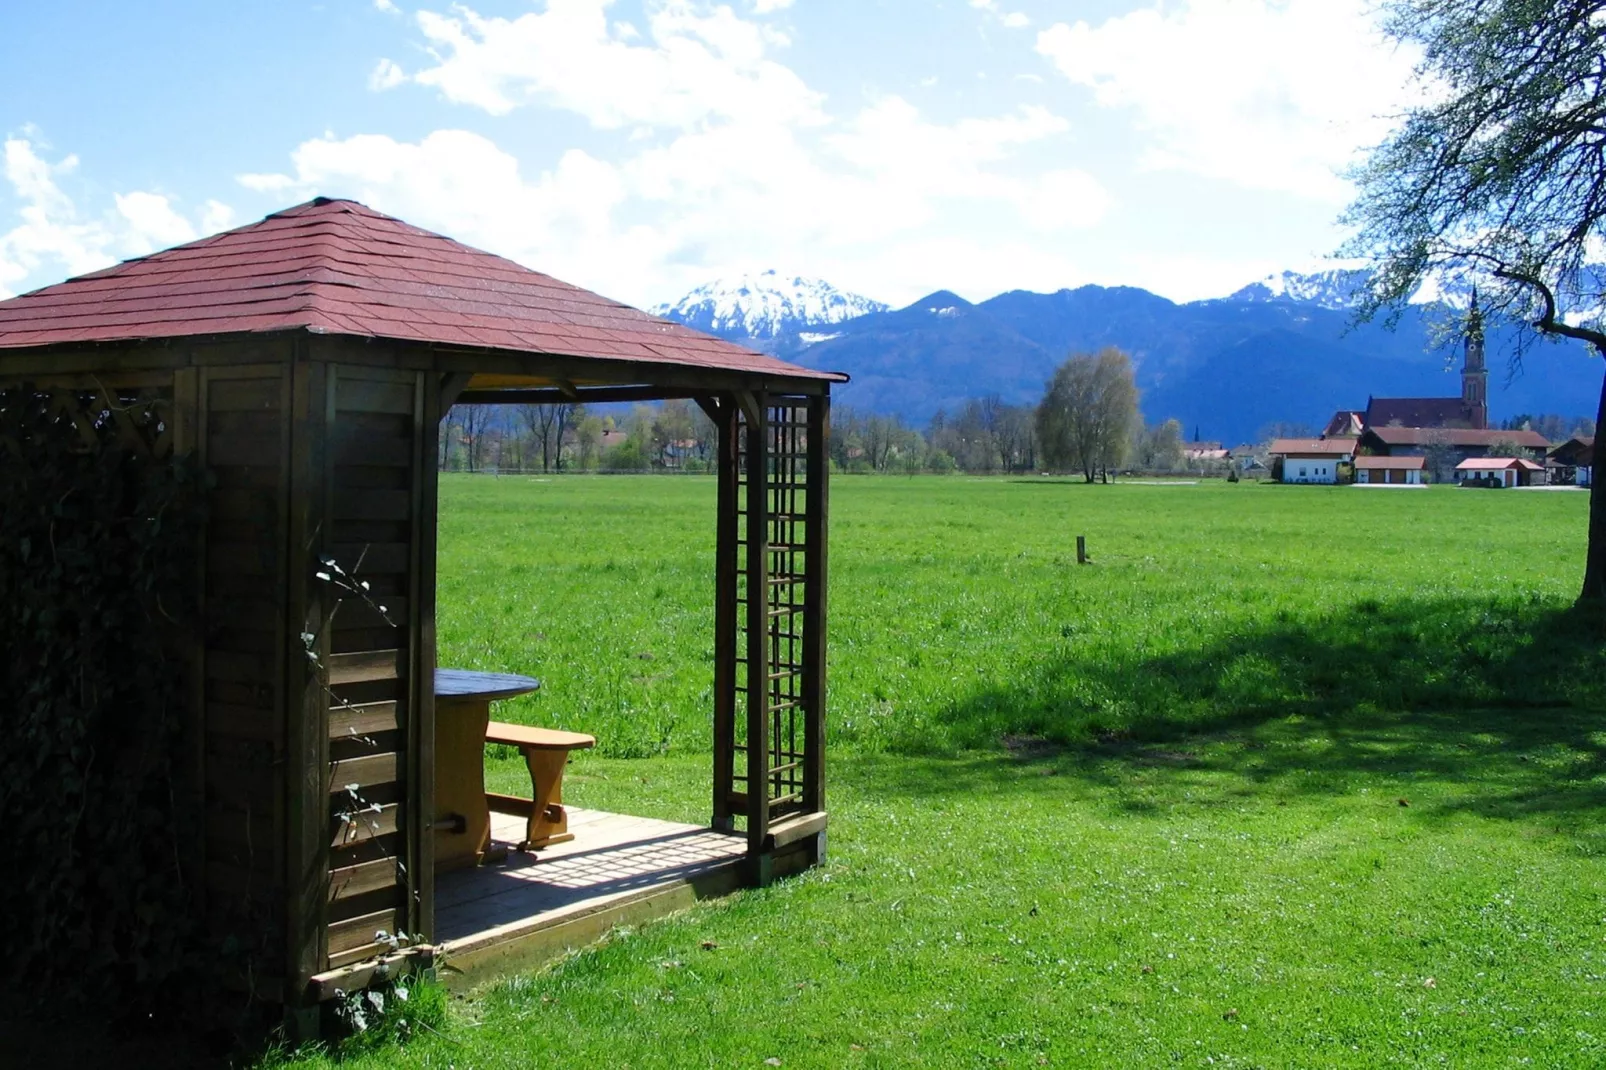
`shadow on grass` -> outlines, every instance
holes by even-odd
[[[1437,782],[1435,813],[1563,819],[1606,815],[1606,633],[1598,619],[1526,600],[1405,600],[1385,603],[1369,599],[1313,619],[1284,614],[1253,627],[1151,655],[1079,654],[1073,629],[1063,654],[1003,683],[981,688],[924,722],[911,724],[897,745],[907,753],[974,752],[954,762],[869,761],[861,772],[876,789],[910,796],[1005,790],[1022,775],[1064,775],[1117,796],[1142,773],[1143,797],[1127,792],[1127,809],[1142,811],[1185,796],[1198,801],[1200,780],[1219,773],[1219,791],[1290,796],[1343,793],[1365,782]]]

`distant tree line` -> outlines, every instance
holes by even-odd
[[[1120,471],[1152,472],[1209,471],[1214,466],[1189,459],[1181,425],[1175,418],[1147,427],[1140,417],[1130,357],[1113,347],[1091,354],[1074,354],[1056,371],[1038,405],[1011,405],[995,393],[972,398],[938,411],[924,431],[909,425],[901,416],[867,413],[842,404],[833,408],[830,459],[834,470],[852,474],[1000,474],[1057,471],[1077,472],[1090,482]],[[477,472],[710,472],[717,443],[717,429],[696,404],[673,399],[658,404],[610,405],[594,411],[582,405],[453,406],[444,422],[439,458],[442,470]]]
[[[709,471],[717,439],[716,427],[694,403],[673,399],[657,405],[608,406],[608,411],[594,411],[581,404],[539,405],[459,405],[452,408],[443,422],[438,461],[442,470],[481,472]]]

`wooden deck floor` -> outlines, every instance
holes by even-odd
[[[436,940],[443,948],[447,980],[476,979],[490,971],[531,965],[598,938],[614,925],[636,922],[677,910],[702,897],[732,891],[742,883],[746,838],[697,826],[570,807],[568,824],[576,839],[530,855],[509,849],[506,861],[439,875],[435,891]],[[524,819],[492,814],[492,838],[499,844],[516,843],[523,837]]]

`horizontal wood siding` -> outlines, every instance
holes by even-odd
[[[289,440],[289,372],[283,365],[200,369],[198,441],[213,480],[203,569],[205,636],[203,666],[202,758],[206,796],[205,845],[206,922],[213,947],[238,947],[237,982],[280,974],[286,935],[277,923],[284,911],[285,704],[282,683],[289,629],[285,615],[285,557]]]
[[[407,795],[410,653],[414,636],[412,586],[417,553],[414,481],[418,478],[417,410],[419,389],[418,375],[342,365],[335,368],[329,443],[330,519],[329,555],[363,592],[340,591],[330,628],[327,678],[331,694],[329,720],[330,875],[326,898],[326,968],[337,968],[387,949],[373,939],[377,931],[395,932],[407,918]]]

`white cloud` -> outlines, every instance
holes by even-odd
[[[518,160],[481,135],[461,130],[436,131],[416,143],[401,142],[384,135],[360,135],[344,139],[322,138],[304,143],[292,153],[293,174],[243,175],[239,180],[249,188],[279,194],[349,196],[381,210],[563,277],[563,272],[595,281],[621,275],[607,270],[612,257],[655,263],[662,255],[637,248],[635,239],[613,226],[612,211],[623,196],[622,179],[613,167],[577,150],[565,152],[554,169],[533,179],[524,175]]]
[[[1185,171],[1260,188],[1337,201],[1347,199],[1350,190],[1336,174],[1363,147],[1378,141],[1388,128],[1387,115],[1401,110],[1413,59],[1384,42],[1373,19],[1371,0],[1183,0],[1149,7],[1093,25],[1085,21],[1058,24],[1038,34],[1037,48],[1070,81],[1091,88],[1099,106],[1128,109],[1149,141],[1142,163],[1150,169]]]
[[[374,6],[376,10],[389,14],[399,14],[400,10],[393,0],[373,0]]]
[[[71,154],[52,164],[40,155],[31,140],[15,137],[3,142],[3,176],[19,204],[16,223],[0,233],[0,297],[8,296],[20,285],[40,285],[107,267],[120,257],[142,255],[162,247],[192,240],[198,235],[195,226],[176,210],[167,196],[141,191],[113,195],[114,207],[97,215],[86,215],[60,186],[60,180],[72,174],[79,164]],[[209,222],[230,214],[228,207],[213,200],[207,204],[202,217]]]
[[[1062,170],[1047,173],[1025,192],[1019,203],[1028,222],[1055,229],[1090,227],[1102,220],[1111,203],[1110,195],[1093,177],[1082,171]]]
[[[794,0],[752,0],[752,8],[755,14],[764,15],[791,8]]]
[[[1002,24],[1008,28],[1022,28],[1030,25],[1031,19],[1022,12],[1005,12],[1000,8],[998,0],[969,0],[970,6],[987,12],[998,17]]]
[[[407,77],[405,73],[398,63],[387,58],[381,58],[369,75],[368,84],[369,88],[374,91],[384,91],[395,87],[406,81]]]
[[[213,198],[205,203],[201,219],[200,230],[203,235],[215,234],[231,228],[235,225],[235,213],[231,207]]]
[[[1001,228],[1037,232],[1092,225],[1104,216],[1110,197],[1090,175],[1064,163],[1047,176],[1017,165],[1022,151],[1065,137],[1070,123],[1040,106],[942,123],[899,96],[881,97],[837,115],[826,112],[824,98],[773,57],[782,40],[762,25],[728,7],[674,0],[649,5],[640,35],[607,20],[608,0],[549,0],[538,11],[513,19],[486,18],[460,5],[446,15],[422,12],[417,21],[435,60],[410,77],[459,103],[501,115],[524,106],[562,109],[582,116],[601,132],[587,152],[569,151],[534,170],[483,135],[443,129],[413,143],[377,135],[317,138],[295,149],[288,173],[240,175],[246,188],[279,196],[346,195],[566,279],[640,303],[674,297],[712,274],[774,266],[852,280],[869,263],[932,284],[973,264],[1027,263],[1031,257],[995,258]],[[949,259],[898,263],[899,250],[912,241]],[[898,285],[877,284],[872,292],[896,296]]]
[[[685,0],[669,0],[651,10],[647,23],[651,44],[633,44],[629,34],[609,25],[605,14],[610,0],[549,0],[545,10],[512,19],[485,17],[461,5],[447,15],[421,10],[416,19],[437,62],[414,75],[415,82],[437,88],[447,99],[503,115],[524,104],[544,104],[580,114],[598,128],[615,129],[637,125],[688,130],[711,121],[763,120],[793,123],[821,122],[821,99],[789,69],[767,57],[768,49],[785,43],[775,30],[741,18],[724,5],[706,11]]]
[[[195,240],[198,235],[193,225],[175,211],[166,197],[146,192],[114,195],[118,213],[128,225],[124,241],[137,248],[162,248]]]
[[[292,174],[240,176],[248,188],[288,195],[346,195],[556,276],[639,303],[674,297],[711,274],[774,265],[836,277],[863,277],[862,264],[880,263],[899,275],[923,275],[928,282],[978,263],[1009,264],[989,253],[999,240],[974,220],[987,216],[1012,227],[1023,218],[1034,231],[1090,226],[1102,218],[1110,198],[1091,176],[1068,168],[1040,178],[1017,176],[1005,165],[1016,148],[1062,134],[1066,121],[1039,108],[952,124],[933,123],[907,102],[894,96],[867,108],[828,134],[771,124],[727,123],[677,135],[666,142],[629,143],[633,151],[614,162],[571,150],[543,174],[528,174],[516,158],[479,133],[440,130],[413,144],[378,135],[310,140],[294,151]],[[945,251],[950,259],[892,266],[910,241]],[[872,292],[897,295],[885,282]]]

